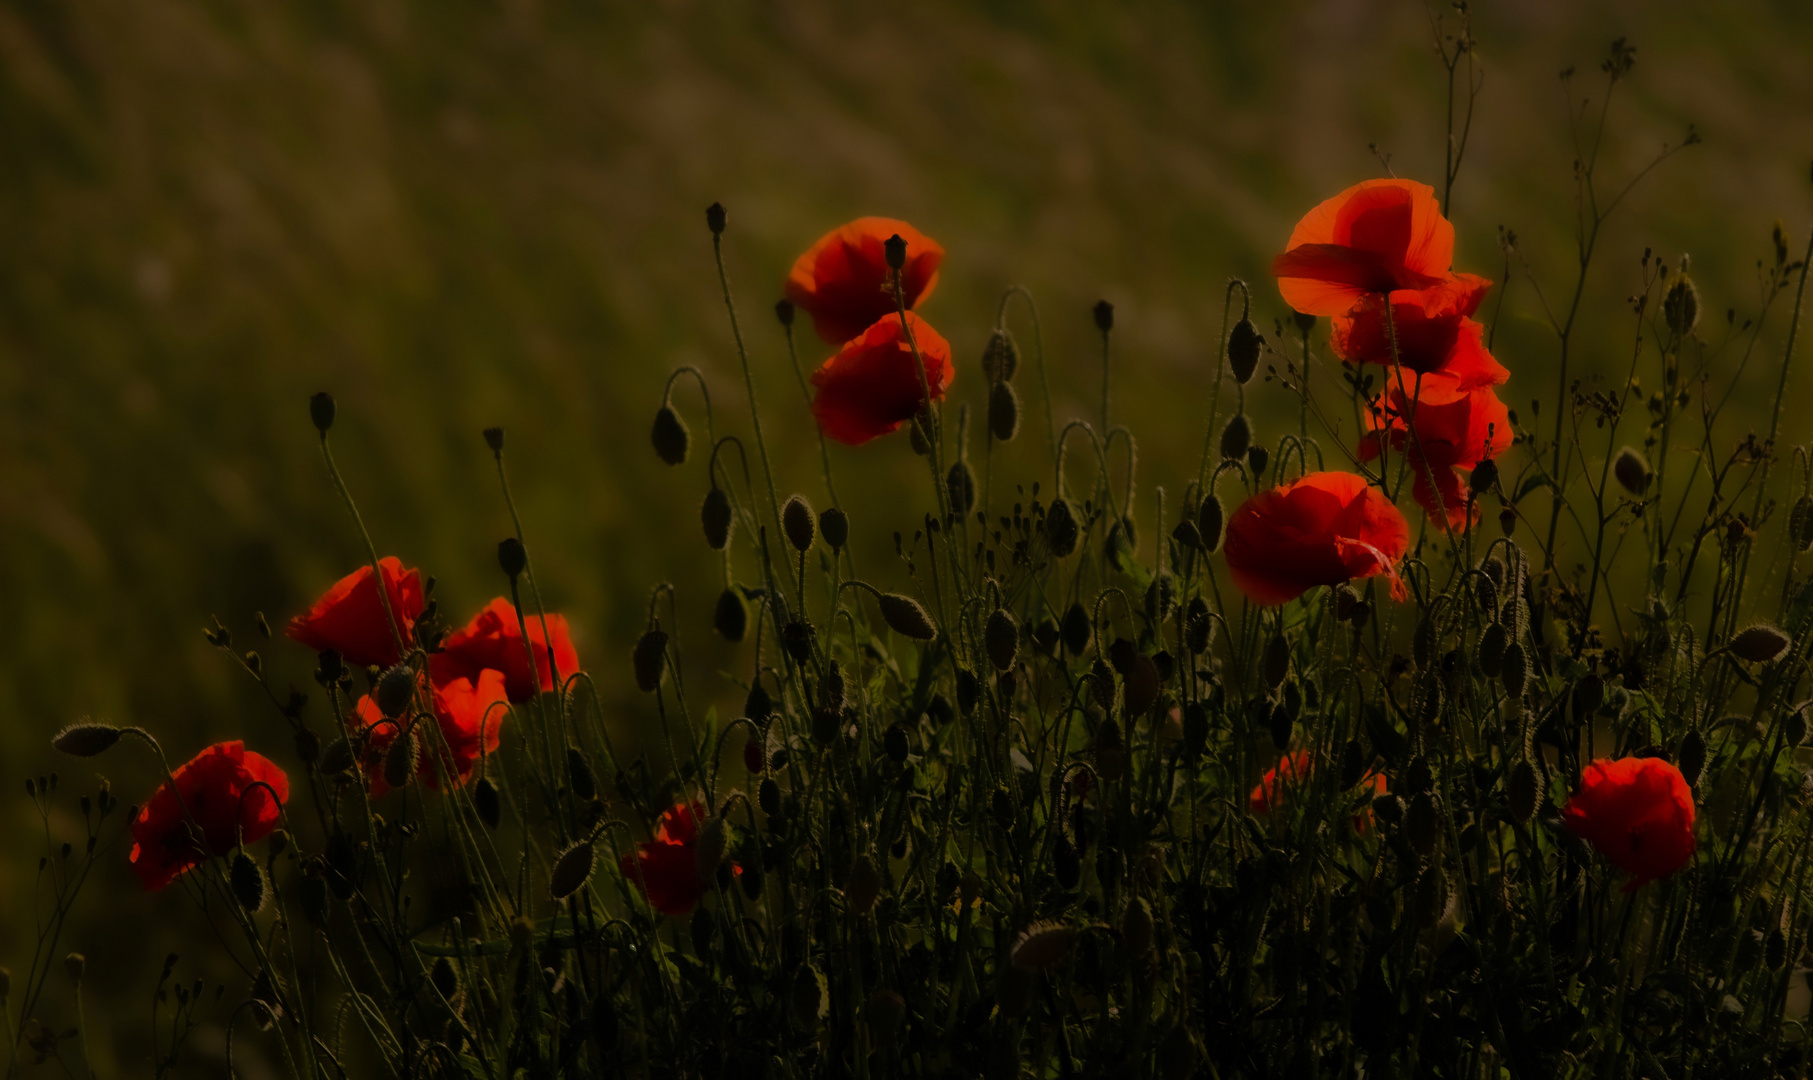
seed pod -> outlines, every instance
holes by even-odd
[[[813,740],[819,747],[828,747],[837,737],[844,725],[842,715],[839,711],[822,706],[814,710],[810,731]]]
[[[90,757],[98,755],[111,748],[122,736],[123,730],[108,724],[83,721],[69,725],[52,738],[51,744],[57,751],[79,757]]]
[[[1198,509],[1197,526],[1203,550],[1213,553],[1221,545],[1224,521],[1224,509],[1219,498],[1211,491],[1203,499]]]
[[[913,640],[930,641],[937,637],[937,628],[924,608],[916,599],[902,594],[883,593],[878,595],[878,605],[885,622],[893,631]]]
[[[1186,650],[1192,655],[1200,654],[1207,649],[1210,642],[1213,626],[1206,602],[1199,596],[1193,597],[1186,609],[1184,624],[1184,638]]]
[[[1509,811],[1516,822],[1528,822],[1535,811],[1539,794],[1538,778],[1531,762],[1526,759],[1517,761],[1510,774],[1507,785]]]
[[[264,873],[256,861],[241,851],[235,855],[229,866],[229,881],[234,897],[246,911],[254,914],[262,909],[268,896],[268,887]]]
[[[961,516],[966,516],[974,509],[976,501],[976,483],[974,474],[966,459],[960,459],[948,470],[947,485],[951,506],[954,512]]]
[[[1487,459],[1478,463],[1469,474],[1469,491],[1476,497],[1487,493],[1497,484],[1500,470],[1493,459]]]
[[[959,710],[965,717],[973,713],[981,693],[981,682],[974,673],[964,669],[959,669],[955,677],[955,684]]]
[[[1092,628],[1090,618],[1080,602],[1074,602],[1066,611],[1060,626],[1060,633],[1065,649],[1073,656],[1082,654],[1087,648],[1092,636]]]
[[[407,709],[415,693],[417,682],[415,674],[407,664],[399,663],[386,670],[380,678],[375,689],[374,697],[381,713],[385,718],[395,719],[401,717]]]
[[[714,629],[729,642],[740,642],[746,634],[748,619],[747,606],[739,591],[733,587],[726,587],[720,594],[715,605],[713,621]]]
[[[575,796],[582,801],[588,802],[597,797],[597,788],[595,776],[582,751],[577,747],[569,747],[567,751],[567,767],[569,786]]]
[[[1481,635],[1477,650],[1477,658],[1481,671],[1489,677],[1497,677],[1502,669],[1502,662],[1508,646],[1506,629],[1501,623],[1495,622],[1488,625]]]
[[[849,533],[849,522],[847,513],[838,507],[831,507],[821,513],[818,520],[820,534],[834,552],[841,552],[847,542]]]
[[[1123,919],[1122,938],[1131,955],[1135,957],[1144,956],[1152,946],[1155,926],[1150,904],[1142,897],[1136,897],[1129,903]]]
[[[1433,853],[1438,834],[1439,824],[1438,809],[1433,795],[1427,790],[1412,797],[1405,816],[1404,827],[1405,837],[1420,856],[1427,858]]]
[[[1001,380],[995,383],[990,391],[988,407],[988,425],[991,436],[997,441],[1008,442],[1016,437],[1020,420],[1020,404],[1011,383]]]
[[[772,710],[772,699],[759,680],[752,685],[746,697],[744,707],[744,716],[758,725],[766,726]]]
[[[497,550],[500,569],[513,581],[525,571],[527,562],[526,549],[517,537],[508,537],[498,543]]]
[[[724,550],[729,541],[734,522],[733,510],[728,494],[714,485],[707,494],[702,505],[700,515],[702,528],[708,544],[713,550]]]
[[[475,785],[473,791],[474,809],[487,828],[494,830],[498,828],[501,820],[501,800],[495,785],[486,777],[481,776]]]
[[[782,628],[782,645],[787,654],[797,663],[804,663],[810,658],[815,637],[815,629],[810,623],[802,619],[796,619],[785,624]]]
[[[708,881],[715,875],[728,850],[729,842],[729,827],[726,817],[721,813],[704,822],[699,829],[695,842],[695,852],[696,868],[700,879]]]
[[[664,677],[666,633],[657,627],[644,633],[639,639],[633,651],[632,658],[635,680],[639,689],[644,692],[654,692],[660,685]]]
[[[403,788],[417,772],[420,763],[419,742],[415,733],[412,729],[395,737],[386,751],[383,766],[383,776],[386,784],[393,789]]]
[[[773,816],[779,813],[781,808],[780,802],[781,794],[778,783],[771,777],[766,777],[759,783],[757,791],[757,799],[758,805],[765,815]]]
[[[1280,702],[1271,711],[1268,726],[1274,748],[1281,754],[1289,748],[1294,727],[1294,721],[1288,709]]]
[[[1246,456],[1250,473],[1255,477],[1260,476],[1264,471],[1269,461],[1269,453],[1262,445],[1254,444],[1248,448]]]
[[[857,857],[853,864],[844,890],[847,903],[852,913],[860,916],[869,913],[882,891],[883,881],[880,873],[873,861],[866,853]]]
[[[1500,666],[1500,677],[1506,692],[1513,700],[1521,699],[1527,683],[1528,671],[1525,651],[1520,642],[1511,642],[1505,647]]]
[[[782,528],[789,542],[796,551],[803,553],[811,547],[816,537],[817,529],[816,520],[809,502],[801,495],[796,494],[789,497],[782,509]]]
[[[1663,311],[1665,322],[1676,335],[1684,337],[1691,333],[1697,325],[1700,309],[1700,303],[1697,288],[1686,273],[1682,272],[1667,289],[1663,299]]]
[[[1653,471],[1645,458],[1639,451],[1627,445],[1621,448],[1613,464],[1613,474],[1621,486],[1633,496],[1640,496],[1645,493],[1653,478]]]
[[[1019,628],[1013,616],[1003,607],[991,613],[985,623],[984,632],[985,653],[998,671],[1006,671],[1014,665],[1019,644]]]
[[[721,235],[726,226],[727,213],[721,203],[714,202],[705,211],[708,228],[714,236]]]
[[[1252,433],[1250,423],[1243,412],[1234,416],[1225,426],[1220,439],[1220,451],[1223,458],[1229,460],[1237,460],[1245,456],[1251,443]]]
[[[1676,758],[1677,765],[1689,787],[1696,786],[1706,763],[1708,750],[1706,742],[1697,728],[1691,728],[1682,738],[1677,751]]]
[[[1280,686],[1288,675],[1290,666],[1290,646],[1281,631],[1276,631],[1268,642],[1262,660],[1262,673],[1268,688],[1275,690]]]
[[[1791,540],[1796,550],[1803,552],[1813,549],[1813,496],[1802,495],[1794,503],[1789,515],[1789,532]]]
[[[1754,663],[1767,663],[1780,657],[1790,647],[1791,639],[1779,629],[1769,624],[1756,624],[1740,631],[1732,637],[1727,647],[1730,652],[1743,660]]]
[[[1243,317],[1231,330],[1227,346],[1228,360],[1238,383],[1245,384],[1252,378],[1261,356],[1264,339],[1249,318]]]
[[[325,435],[331,428],[334,422],[336,413],[336,403],[331,393],[323,391],[310,396],[309,407],[311,420],[321,434]]]
[[[1783,738],[1785,745],[1791,748],[1797,747],[1804,742],[1807,734],[1806,709],[1804,705],[1788,714],[1783,723]]]
[[[1514,508],[1508,505],[1501,509],[1499,516],[1499,521],[1503,535],[1510,536],[1514,534],[1517,521],[1517,514]]]
[[[595,864],[594,849],[589,839],[573,844],[557,858],[550,876],[550,893],[555,900],[565,900],[584,886],[593,872]]]
[[[658,456],[670,466],[678,466],[686,461],[690,447],[690,433],[684,421],[671,406],[663,405],[656,414],[651,431],[651,441]]]
[[[1046,539],[1054,557],[1065,558],[1075,551],[1079,537],[1079,528],[1072,509],[1067,499],[1059,496],[1046,512],[1045,527]]]

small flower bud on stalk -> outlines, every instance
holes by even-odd
[[[724,551],[729,541],[733,525],[733,510],[728,494],[714,485],[708,492],[701,507],[701,525],[709,546],[714,550]]]
[[[961,516],[966,516],[974,509],[976,501],[976,483],[974,473],[966,459],[960,458],[949,470],[947,476],[947,485],[952,511]]]
[[[1223,536],[1224,514],[1224,507],[1215,493],[1211,492],[1204,496],[1197,513],[1197,528],[1204,551],[1212,553],[1219,548]]]
[[[1060,633],[1066,650],[1073,656],[1081,655],[1087,648],[1092,636],[1092,629],[1089,615],[1080,602],[1074,602],[1066,611],[1060,626]]]
[[[1613,474],[1621,486],[1633,496],[1640,496],[1645,493],[1651,482],[1653,474],[1650,466],[1642,454],[1630,446],[1624,446],[1619,452],[1613,463]]]
[[[416,773],[419,763],[419,744],[416,733],[412,730],[396,737],[387,749],[383,767],[383,774],[386,784],[393,789],[404,787]]]
[[[1261,476],[1269,462],[1269,452],[1263,446],[1255,444],[1249,447],[1246,454],[1249,470],[1254,477]]]
[[[1469,475],[1469,491],[1476,497],[1489,491],[1496,485],[1499,475],[1499,469],[1494,460],[1488,459],[1478,463]]]
[[[257,862],[241,851],[235,855],[229,866],[229,882],[235,898],[246,911],[255,914],[263,908],[268,895],[268,888],[264,874]]]
[[[403,715],[408,708],[416,688],[416,677],[414,671],[406,664],[399,663],[386,670],[379,680],[374,695],[376,703],[382,715],[392,720]]]
[[[589,880],[595,865],[594,850],[590,839],[576,842],[558,857],[550,875],[550,893],[555,900],[564,900],[576,893]]]
[[[908,638],[920,641],[929,641],[937,637],[937,629],[921,604],[913,598],[901,594],[883,593],[877,596],[879,606],[884,619],[890,628]]]
[[[651,693],[658,688],[664,676],[666,633],[657,627],[644,633],[634,648],[632,656],[633,669],[637,685],[642,692]]]
[[[1243,317],[1231,330],[1227,347],[1229,363],[1239,384],[1245,384],[1252,378],[1261,355],[1264,339],[1250,320]]]
[[[80,985],[84,978],[86,963],[85,956],[78,952],[71,952],[64,958],[66,972],[73,983]]]
[[[1508,796],[1509,808],[1514,820],[1527,823],[1534,814],[1539,796],[1539,784],[1534,767],[1529,760],[1520,760],[1512,770],[1508,783]]]
[[[501,453],[505,443],[505,433],[503,427],[493,426],[483,429],[483,437],[488,447],[495,453]]]
[[[1076,550],[1079,537],[1079,526],[1068,500],[1060,496],[1055,500],[1047,511],[1045,523],[1046,538],[1053,556],[1060,559],[1067,557]]]
[[[1727,647],[1732,654],[1743,660],[1753,663],[1767,663],[1779,658],[1793,642],[1782,630],[1767,624],[1757,624],[1740,631],[1732,637]]]
[[[782,327],[792,327],[796,312],[795,305],[789,300],[783,299],[776,302],[774,309],[777,319]]]
[[[1288,675],[1290,664],[1290,648],[1288,642],[1281,632],[1275,632],[1267,644],[1262,663],[1262,673],[1269,689],[1276,690]]]
[[[1224,428],[1220,442],[1220,451],[1224,459],[1237,460],[1245,456],[1250,445],[1252,435],[1250,423],[1243,412],[1232,417]]]
[[[720,203],[714,202],[705,211],[706,221],[709,229],[714,236],[721,235],[726,226],[726,211]]]
[[[1668,288],[1663,299],[1664,320],[1673,333],[1681,337],[1686,337],[1696,328],[1700,310],[1700,301],[1697,288],[1684,270]]]
[[[318,432],[324,435],[332,428],[336,415],[336,403],[331,393],[324,391],[315,394],[310,398],[309,407],[311,419]]]
[[[748,615],[747,605],[735,587],[727,587],[720,593],[714,608],[713,628],[726,640],[734,643],[742,641],[747,631]]]
[[[883,244],[884,258],[888,267],[892,270],[899,271],[905,266],[907,251],[907,242],[898,234],[893,234]]]
[[[513,580],[520,576],[526,568],[527,556],[521,541],[515,537],[509,537],[498,543],[498,557],[500,567],[507,577]]]
[[[690,448],[690,433],[682,418],[671,406],[663,405],[656,414],[651,431],[651,442],[659,458],[670,466],[678,466],[687,460]]]
[[[819,534],[834,552],[841,552],[848,540],[849,532],[849,521],[847,513],[838,507],[831,507],[820,514],[818,518]]]
[[[1698,728],[1691,728],[1682,738],[1677,751],[1677,766],[1689,787],[1696,786],[1707,760],[1708,747]]]
[[[107,724],[88,721],[68,725],[51,740],[52,746],[59,751],[73,756],[88,757],[96,756],[106,751],[118,742],[123,733],[122,729]]]
[[[1517,515],[1514,508],[1508,505],[1501,509],[1499,516],[1499,521],[1502,533],[1506,536],[1511,536],[1515,531],[1517,520]]]
[[[1019,361],[1019,350],[1011,332],[1003,328],[997,328],[991,334],[986,344],[982,360],[982,369],[989,380],[996,382],[1010,381],[1015,375]]]
[[[1002,442],[1012,441],[1016,437],[1020,420],[1020,408],[1018,398],[1011,384],[1004,380],[995,383],[990,392],[988,412],[988,422],[991,435],[995,440]]]
[[[596,780],[592,770],[583,753],[578,747],[569,747],[567,754],[567,766],[569,785],[574,795],[582,801],[590,801],[597,796]]]
[[[1019,643],[1019,628],[1011,613],[1002,607],[991,613],[985,623],[984,632],[984,651],[998,671],[1005,671],[1011,668],[1016,660]]]
[[[816,519],[809,503],[802,495],[795,494],[790,497],[782,508],[782,528],[789,542],[798,552],[804,553],[811,547],[817,535]]]

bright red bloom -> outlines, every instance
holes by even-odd
[[[1442,372],[1454,376],[1465,390],[1504,383],[1510,374],[1491,355],[1484,344],[1484,326],[1471,318],[1491,282],[1462,273],[1439,285],[1423,290],[1396,290],[1389,295],[1399,364],[1409,372]],[[1334,321],[1330,338],[1333,352],[1348,363],[1377,363],[1388,367],[1392,364],[1391,327],[1385,322],[1386,296],[1374,294]]]
[[[281,768],[257,753],[246,752],[242,741],[213,744],[181,767],[150,798],[129,826],[134,842],[128,859],[147,891],[160,891],[181,875],[211,857],[223,856],[242,843],[254,843],[267,837],[281,822],[280,809],[289,796],[288,777]]]
[[[372,566],[366,565],[339,581],[319,598],[307,614],[293,617],[286,630],[287,636],[315,650],[336,649],[349,665],[389,667],[401,659],[392,625],[376,587]],[[423,610],[424,598],[418,569],[404,570],[398,558],[388,556],[380,561],[390,608],[406,649],[412,644],[414,623]]]
[[[1390,577],[1394,599],[1405,598],[1394,568],[1409,546],[1409,523],[1382,493],[1354,473],[1318,472],[1286,485],[1263,491],[1245,501],[1228,519],[1224,555],[1235,583],[1250,600],[1267,605],[1285,604],[1316,585],[1331,585],[1384,573]]]
[[[1453,252],[1454,230],[1442,215],[1432,187],[1406,180],[1385,179],[1362,182],[1313,208],[1296,226],[1283,253],[1274,258],[1273,269],[1284,299],[1301,313],[1334,317],[1344,315],[1369,295],[1435,286],[1448,278]]]
[[[475,678],[457,677],[433,684],[431,694],[435,722],[446,745],[445,759],[429,732],[418,730],[419,777],[432,788],[439,789],[442,767],[452,769],[456,787],[467,782],[481,756],[496,752],[500,743],[500,727],[508,712],[504,673],[488,669],[480,671]],[[397,723],[384,717],[374,700],[368,695],[359,698],[348,725],[370,733],[366,746],[364,763],[372,798],[382,798],[391,788],[384,775],[384,757],[397,735]]]
[[[926,407],[926,387],[930,388],[932,400],[942,400],[954,374],[949,343],[921,318],[909,311],[905,322],[925,364],[924,383],[898,317],[883,318],[869,327],[811,375],[817,391],[812,407],[824,434],[853,447],[896,430]]]
[[[1267,771],[1249,795],[1249,808],[1255,816],[1266,816],[1275,808],[1281,808],[1289,803],[1291,789],[1308,779],[1311,769],[1311,760],[1307,750],[1299,750],[1283,756],[1273,768]],[[1382,773],[1371,773],[1361,781],[1361,787],[1369,787],[1375,793],[1382,794],[1387,790],[1386,779]],[[1371,813],[1369,808],[1352,819],[1356,831],[1365,832],[1369,826]]]
[[[796,260],[785,286],[786,297],[811,315],[820,338],[837,345],[853,339],[883,317],[897,313],[896,300],[889,286],[892,275],[884,257],[884,243],[897,234],[907,243],[907,258],[900,275],[905,309],[911,309],[934,290],[945,249],[905,222],[881,217],[863,217],[830,232]]]
[[[1593,845],[1609,862],[1633,876],[1623,891],[1632,892],[1647,882],[1673,874],[1691,861],[1695,848],[1694,828],[1696,811],[1692,793],[1680,770],[1663,758],[1597,759],[1583,771],[1580,787],[1562,811],[1563,823],[1575,834]]]
[[[643,891],[656,911],[662,914],[680,915],[691,911],[711,883],[698,872],[696,842],[700,828],[710,819],[709,811],[702,801],[677,803],[661,815],[653,838],[621,856],[619,866],[626,879]]]
[[[448,636],[439,652],[429,659],[431,677],[437,685],[459,677],[475,681],[487,668],[503,673],[508,699],[515,704],[533,700],[537,686],[544,692],[554,690],[554,671],[563,681],[581,669],[565,615],[547,614],[545,634],[541,616],[529,613],[520,622],[515,607],[505,598],[497,597],[464,628]],[[525,622],[534,653],[536,672],[530,672],[529,649],[525,648],[522,629]],[[550,669],[548,639],[553,641],[553,665]]]
[[[1405,374],[1401,389],[1395,376],[1388,378],[1386,390],[1368,413],[1370,431],[1357,448],[1363,461],[1377,457],[1382,440],[1409,456],[1413,482],[1412,494],[1431,519],[1451,529],[1466,529],[1479,514],[1475,504],[1469,517],[1465,478],[1478,463],[1495,457],[1511,445],[1513,438],[1507,407],[1490,388],[1464,389],[1461,381],[1442,371],[1421,376],[1419,389],[1411,375]],[[1406,423],[1415,423],[1414,439]],[[1414,397],[1414,412],[1407,404]]]

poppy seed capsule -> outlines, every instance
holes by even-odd
[[[763,686],[758,682],[752,686],[745,699],[744,716],[759,725],[766,725],[772,708],[772,699]]]
[[[1252,434],[1250,423],[1244,413],[1235,415],[1225,426],[1220,439],[1220,453],[1225,460],[1237,460],[1245,456],[1250,445]]]
[[[733,509],[728,495],[724,490],[714,486],[708,492],[701,507],[700,516],[703,531],[709,546],[714,550],[724,551],[729,541],[733,525]]]
[[[1205,551],[1212,553],[1218,549],[1222,540],[1225,515],[1223,505],[1214,493],[1210,492],[1203,499],[1198,508],[1196,524],[1202,546]]]
[[[976,484],[973,471],[965,459],[959,459],[949,470],[947,476],[947,485],[952,511],[961,516],[966,516],[974,509],[976,498]]]
[[[1004,608],[993,611],[985,622],[984,639],[985,653],[998,671],[1006,671],[1012,667],[1016,659],[1019,641],[1019,627],[1011,614]]]
[[[1264,339],[1250,320],[1243,317],[1231,330],[1227,348],[1229,362],[1238,383],[1246,384],[1254,374],[1261,355]]]
[[[1732,637],[1727,647],[1731,653],[1743,660],[1754,663],[1767,663],[1779,658],[1790,646],[1791,640],[1783,631],[1769,624],[1757,624],[1740,631]]]
[[[726,212],[720,203],[715,202],[706,209],[705,214],[708,227],[714,236],[720,235],[725,230],[727,216]]]
[[[1475,497],[1488,492],[1497,484],[1500,470],[1493,459],[1487,459],[1478,463],[1469,475],[1469,490]]]
[[[1517,520],[1517,514],[1514,508],[1508,505],[1500,510],[1499,519],[1501,531],[1505,536],[1511,536],[1515,531]]]
[[[590,840],[581,840],[570,847],[558,857],[551,872],[549,887],[551,896],[556,900],[565,900],[583,887],[592,874],[595,864],[594,851]]]
[[[229,881],[233,894],[242,907],[249,913],[256,913],[263,908],[268,892],[264,873],[255,861],[242,851],[235,855],[229,866]]]
[[[714,628],[726,641],[739,642],[745,637],[748,620],[747,606],[739,592],[733,587],[727,587],[720,594],[715,605],[713,622]]]
[[[1665,322],[1677,336],[1686,337],[1696,328],[1700,311],[1700,303],[1697,287],[1683,271],[1669,287],[1663,298],[1663,311]]]
[[[666,633],[658,628],[645,632],[637,642],[632,655],[633,669],[638,688],[645,693],[656,691],[664,677]]]
[[[924,608],[916,599],[900,594],[884,593],[879,595],[878,602],[883,617],[889,627],[897,633],[914,640],[929,641],[937,637],[937,630]]]
[[[407,664],[399,663],[386,670],[379,680],[374,695],[376,703],[383,716],[392,719],[400,717],[407,710],[416,688],[415,674]]]
[[[803,553],[811,547],[817,535],[817,525],[815,516],[809,503],[802,495],[796,494],[790,497],[782,508],[782,526],[789,543],[799,552]]]
[[[901,270],[905,265],[907,253],[907,241],[898,234],[893,234],[883,244],[884,258],[889,268],[896,271]]]
[[[1079,538],[1079,528],[1073,511],[1067,499],[1060,496],[1052,504],[1046,513],[1045,528],[1046,538],[1052,554],[1057,558],[1065,558],[1075,551]]]
[[[312,422],[319,432],[324,435],[332,428],[336,414],[336,405],[334,397],[325,390],[312,395],[309,402],[309,409]]]
[[[1019,361],[1019,350],[1011,332],[1004,328],[997,328],[991,334],[986,344],[982,359],[982,369],[989,380],[997,382],[1010,381],[1015,375]]]
[[[670,466],[678,466],[687,460],[690,447],[690,433],[682,418],[671,406],[663,405],[655,415],[651,431],[651,442],[659,458]]]
[[[499,426],[493,426],[483,429],[482,435],[488,447],[495,453],[501,453],[505,444],[505,433],[503,428]]]
[[[1696,785],[1706,763],[1708,748],[1703,736],[1696,728],[1691,728],[1682,738],[1676,754],[1677,766],[1690,787]]]
[[[123,733],[121,729],[104,723],[80,722],[66,727],[51,740],[52,746],[61,752],[80,757],[92,757],[104,752],[117,743]]]
[[[1513,768],[1508,781],[1508,805],[1514,820],[1520,822],[1526,822],[1534,815],[1539,793],[1538,782],[1534,768],[1528,760],[1520,760]]]
[[[527,559],[525,549],[517,537],[509,537],[498,543],[498,557],[500,567],[507,576],[513,580],[522,574],[526,568]]]
[[[1632,495],[1640,496],[1646,491],[1652,479],[1652,470],[1643,455],[1633,448],[1627,445],[1620,450],[1613,464],[1613,474],[1621,486]]]
[[[796,309],[792,301],[783,299],[776,302],[774,309],[777,319],[783,327],[792,327],[795,317]]]
[[[991,435],[996,441],[1006,442],[1011,441],[1016,437],[1020,420],[1020,409],[1017,395],[1011,384],[1005,381],[997,381],[990,391],[988,411],[988,422]]]

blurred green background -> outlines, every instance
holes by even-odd
[[[305,399],[325,387],[340,399],[335,451],[381,550],[431,572],[456,623],[501,590],[493,548],[509,525],[479,430],[505,426],[516,493],[546,598],[573,617],[580,651],[631,732],[646,719],[626,662],[651,584],[675,581],[704,672],[726,660],[706,640],[718,565],[696,536],[704,458],[670,471],[649,450],[647,428],[671,368],[696,363],[710,378],[719,430],[747,432],[748,417],[701,211],[720,199],[731,213],[726,248],[782,485],[823,503],[809,421],[769,308],[797,251],[839,222],[868,212],[908,218],[949,250],[939,291],[922,310],[958,352],[956,399],[980,403],[979,352],[1004,287],[1022,281],[1039,297],[1059,419],[1094,412],[1098,354],[1088,308],[1102,296],[1117,304],[1115,410],[1141,437],[1141,514],[1195,471],[1227,277],[1253,279],[1260,325],[1285,312],[1264,270],[1303,210],[1380,168],[1374,142],[1400,176],[1439,180],[1445,79],[1432,47],[1430,12],[1413,0],[1108,5],[788,2],[772,4],[170,0],[3,0],[0,24],[0,571],[9,614],[0,624],[0,791],[56,767],[45,738],[82,713],[154,729],[178,758],[225,736],[293,761],[285,731],[251,683],[206,645],[199,630],[215,614],[251,643],[255,611],[280,624],[363,556],[321,468]],[[1576,91],[1600,92],[1596,66],[1612,37],[1630,35],[1638,65],[1614,101],[1603,175],[1617,183],[1693,122],[1706,140],[1638,186],[1604,236],[1578,353],[1586,373],[1625,363],[1638,253],[1690,254],[1708,309],[1753,308],[1774,218],[1805,237],[1813,140],[1813,9],[1783,0],[1680,3],[1520,1],[1480,4],[1474,22],[1486,79],[1454,205],[1459,267],[1503,279],[1495,229],[1509,225],[1546,293],[1572,283],[1573,155],[1559,70],[1577,64]],[[177,896],[141,896],[120,854],[65,943],[90,951],[99,1057],[132,1066],[144,998],[166,947],[194,921]],[[924,498],[924,472],[897,437],[834,456],[859,538],[878,552]],[[1554,350],[1527,279],[1513,284],[1497,342],[1513,406],[1553,394]],[[28,804],[5,797],[10,871],[0,877],[0,958],[20,966],[32,939]],[[1771,331],[1740,392],[1732,439],[1773,400],[1780,339]],[[143,799],[155,774],[124,752],[105,764],[123,803]],[[1042,423],[1034,419],[1001,475],[1044,478]],[[262,648],[279,681],[307,682],[313,657],[282,640]],[[1252,394],[1263,442],[1290,404],[1274,386]],[[1786,441],[1807,441],[1813,421],[1790,408]],[[702,439],[703,416],[692,389],[676,398]],[[1790,399],[1809,400],[1805,364]],[[806,361],[827,354],[807,332]]]

